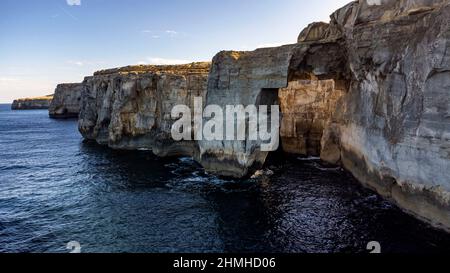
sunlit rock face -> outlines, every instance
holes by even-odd
[[[53,98],[53,95],[49,95],[47,96],[31,98],[26,98],[14,100],[13,104],[11,105],[11,109],[14,110],[43,110],[48,109],[50,105]]]
[[[193,141],[174,142],[172,138],[171,129],[174,121],[171,117],[172,108],[177,105],[186,105],[193,108],[194,97],[205,97],[206,84],[210,63],[194,63],[189,65],[167,66],[136,66],[100,71],[85,79],[81,111],[79,121],[79,129],[84,137],[115,149],[146,149],[151,150],[158,156],[195,156],[198,152],[197,144]]]
[[[288,87],[280,89],[279,94],[280,105],[282,114],[281,130],[280,131],[283,152],[308,156],[320,156],[321,152],[321,142],[325,128],[328,126],[332,116],[336,110],[338,101],[342,98],[346,91],[345,86],[341,86],[332,79],[324,80],[311,79],[309,80],[299,80],[289,82]]]
[[[85,86],[81,83],[73,83],[71,84],[59,84],[56,89],[52,102],[49,108],[49,114],[51,118],[77,118],[80,112],[81,98],[82,91]]]

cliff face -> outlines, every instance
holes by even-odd
[[[230,105],[262,105],[281,104],[281,147],[286,152],[303,155],[319,156],[326,161],[341,165],[354,174],[362,183],[394,201],[407,211],[438,226],[450,229],[450,96],[450,0],[361,0],[353,2],[332,14],[330,24],[313,23],[301,33],[296,44],[247,52],[223,51],[214,57],[208,77],[209,64],[194,64],[182,66],[137,66],[101,71],[84,81],[79,127],[84,137],[118,149],[151,149],[159,156],[193,156],[209,172],[225,176],[242,177],[251,174],[264,164],[269,153],[261,150],[261,141],[173,141],[170,133],[173,121],[170,116],[173,105],[184,104],[193,108],[193,96],[204,96],[207,105],[225,106]]]
[[[426,0],[418,1],[384,1],[379,5],[369,4],[375,1],[362,1],[350,5],[333,14],[331,28],[337,29],[342,33],[343,39],[342,45],[346,47],[348,67],[351,71],[349,89],[324,134],[322,151],[324,159],[333,162],[339,162],[349,170],[363,183],[395,201],[404,209],[435,224],[450,228],[450,121],[449,117],[450,105],[450,2]]]
[[[80,112],[81,96],[84,85],[81,83],[74,83],[70,84],[59,84],[56,88],[53,100],[49,108],[49,114],[51,118],[77,118]]]
[[[11,107],[12,110],[35,110],[48,109],[50,105],[53,98],[53,94],[48,96],[32,98],[27,98],[15,100],[14,101]]]
[[[210,63],[194,63],[189,65],[169,66],[138,66],[107,70],[95,73],[93,77],[86,78],[84,82],[85,87],[82,96],[81,112],[79,120],[79,130],[86,139],[94,140],[101,144],[117,149],[145,149],[152,150],[157,156],[195,156],[198,152],[198,145],[193,141],[176,142],[172,139],[171,130],[174,121],[171,117],[172,108],[177,105],[186,105],[193,109],[193,97],[205,97],[206,83]]]
[[[288,88],[279,89],[279,95],[282,117],[280,133],[282,148],[284,152],[295,154],[300,154],[310,156],[320,156],[321,152],[321,143],[324,131],[336,109],[338,103],[346,93],[346,86],[341,86],[333,80],[324,80],[312,79],[310,80],[298,80],[289,82]]]
[[[342,45],[330,34],[325,40],[301,43],[274,48],[265,48],[250,52],[222,52],[214,57],[208,81],[207,105],[218,105],[224,107],[228,105],[272,105],[281,104],[282,119],[281,124],[282,147],[288,152],[295,153],[307,152],[312,155],[317,154],[321,149],[319,144],[324,127],[328,122],[339,98],[346,89],[348,72],[346,66],[345,50],[342,50]],[[261,149],[262,141],[199,141],[201,153],[200,162],[208,172],[226,176],[241,177],[248,175],[263,165],[269,153]]]
[[[267,91],[277,92],[283,113],[281,133],[283,149],[288,152],[309,155],[319,154],[324,160],[342,165],[351,172],[364,184],[396,202],[399,206],[417,216],[439,226],[450,228],[450,118],[450,102],[448,94],[450,87],[450,1],[414,0],[403,1],[391,0],[370,1],[362,0],[352,3],[334,13],[330,24],[317,23],[311,25],[300,34],[299,44],[269,49],[262,49],[252,52],[221,52],[214,58],[208,86],[208,104],[255,104],[261,95],[269,98]],[[263,163],[267,154],[259,150],[260,143],[245,142],[200,142],[201,156],[200,161],[206,169],[219,174],[241,177]]]
[[[265,48],[250,52],[223,51],[214,57],[208,80],[208,85],[206,105],[217,105],[225,109],[227,105],[270,105],[278,103],[277,97],[278,88],[287,86],[288,72],[287,68],[295,45],[288,45],[277,48]],[[225,176],[242,177],[259,168],[264,164],[268,153],[261,151],[261,141],[253,141],[249,140],[241,141],[217,141],[199,140],[200,152],[199,162],[208,172]]]

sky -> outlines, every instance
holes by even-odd
[[[135,64],[166,64],[185,63],[195,61],[210,61],[215,54],[222,50],[251,50],[261,47],[277,46],[283,44],[295,43],[301,30],[313,21],[328,21],[330,13],[352,1],[348,0],[322,0],[318,1],[306,0],[0,0],[0,103],[9,103],[18,98],[38,96],[52,94],[58,83],[81,82],[83,78],[98,70]]]

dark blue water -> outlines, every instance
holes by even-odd
[[[76,121],[49,120],[46,111],[9,111],[9,105],[0,105],[0,252],[66,252],[67,242],[75,240],[80,242],[83,252],[285,252],[295,253],[312,252],[365,252],[368,241],[380,241],[383,252],[450,252],[450,236],[426,225],[405,214],[372,192],[362,188],[350,175],[340,170],[324,166],[316,160],[287,159],[276,166],[278,170],[272,178],[261,181],[228,181],[206,175],[191,159],[159,159],[146,152],[119,152],[84,142],[78,133]]]

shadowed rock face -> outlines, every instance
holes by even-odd
[[[83,83],[74,83],[70,84],[62,84],[58,85],[55,91],[54,97],[52,102],[49,108],[49,116],[52,118],[60,118],[64,119],[69,118],[77,118],[80,112],[81,98],[82,91],[84,87]]]
[[[43,110],[48,109],[53,98],[53,94],[48,96],[32,98],[27,98],[14,100],[14,101],[11,107],[12,110]]]
[[[84,137],[115,149],[145,149],[152,150],[157,156],[195,156],[198,152],[198,145],[193,141],[176,142],[172,140],[171,129],[174,122],[171,117],[172,108],[177,105],[188,105],[192,110],[194,97],[205,97],[206,83],[210,63],[194,63],[189,65],[169,66],[138,66],[107,70],[95,73],[93,77],[85,78],[81,111],[79,122],[79,129]]]

